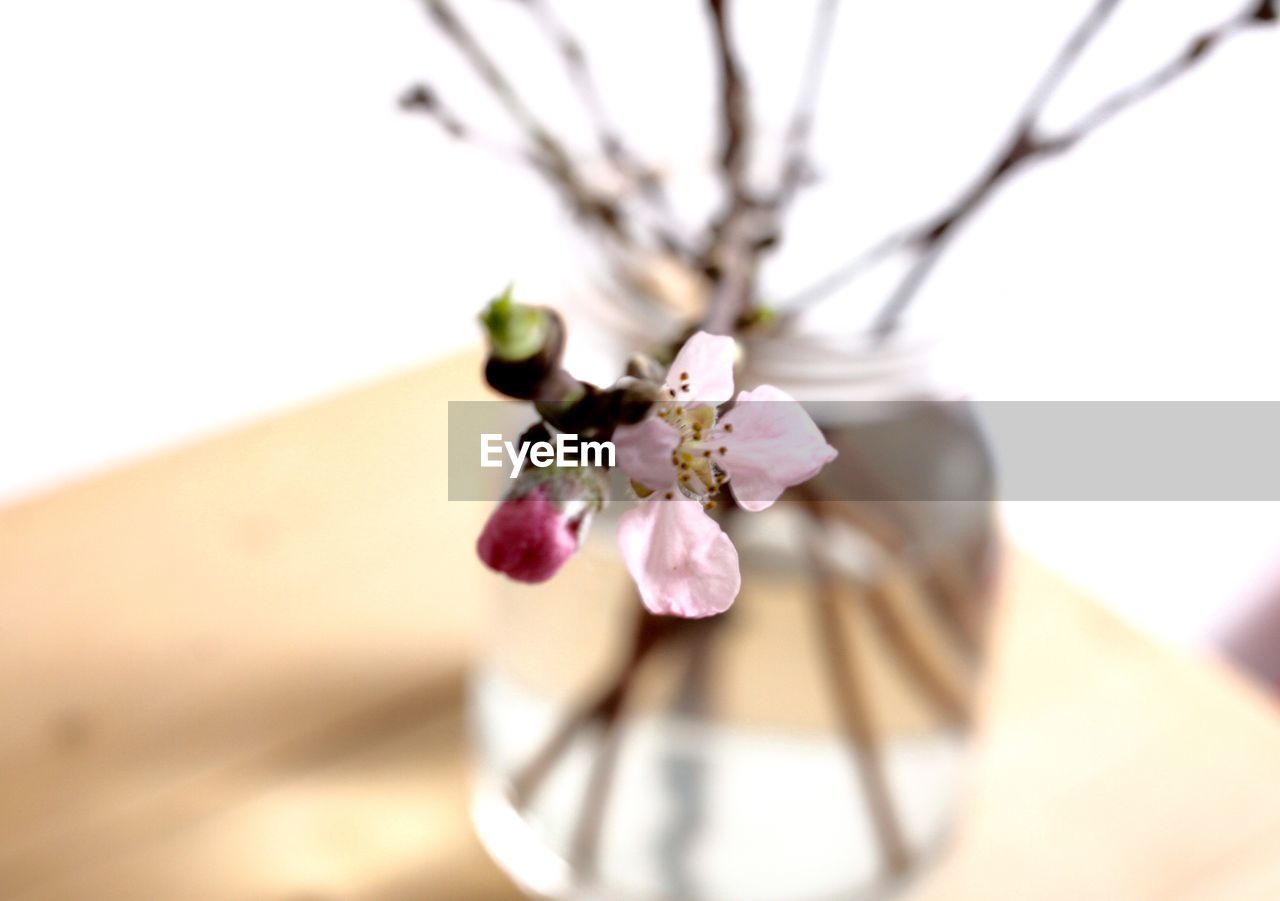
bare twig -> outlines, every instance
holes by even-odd
[[[422,114],[433,121],[451,138],[484,150],[506,161],[526,164],[539,171],[539,164],[527,151],[507,145],[496,139],[480,132],[463,120],[460,115],[447,104],[436,89],[426,83],[417,83],[406,89],[399,98],[398,105],[404,111]]]
[[[1044,109],[1056,91],[1089,45],[1108,22],[1120,0],[1095,0],[1094,4],[1060,49],[1025,101],[1021,111],[1015,120],[1014,134],[1031,130],[1037,124]]]
[[[1179,54],[1141,80],[1103,100],[1075,124],[1056,135],[1042,140],[1045,154],[1060,153],[1070,148],[1126,109],[1146,99],[1187,73],[1226,40],[1249,28],[1272,23],[1276,20],[1276,8],[1274,0],[1263,0],[1240,14],[1197,35],[1187,43]]]
[[[1251,28],[1272,23],[1276,18],[1275,0],[1253,0],[1245,10],[1192,38],[1179,53],[1147,76],[1107,97],[1074,125],[1056,134],[1042,135],[1040,121],[1043,110],[1085,49],[1105,24],[1119,0],[1098,0],[1041,77],[1017,116],[1010,139],[988,168],[949,207],[882,240],[802,292],[787,306],[792,316],[838,289],[897,250],[911,250],[918,254],[872,323],[872,333],[881,339],[895,332],[900,319],[958,227],[971,217],[1001,184],[1031,161],[1050,159],[1069,150],[1120,113],[1151,96],[1192,69],[1224,41]]]
[[[794,295],[785,303],[779,324],[784,325],[806,309],[829,296],[894,254],[912,244],[917,238],[918,230],[914,227],[908,227],[885,236],[836,269]]]
[[[934,660],[927,647],[928,640],[914,629],[903,614],[900,596],[892,595],[883,584],[866,584],[863,589],[871,619],[884,640],[893,650],[892,658],[907,679],[946,722],[958,725],[969,725],[972,713],[966,693],[958,689],[934,664]],[[805,505],[817,522],[828,528],[844,509],[852,510],[852,505],[827,502],[803,494]],[[845,519],[859,528],[861,523],[855,516]],[[898,547],[898,554],[905,554],[905,548]],[[886,546],[885,550],[892,554],[894,550]]]
[[[881,584],[866,585],[867,608],[879,633],[894,652],[890,656],[906,678],[945,722],[957,726],[968,726],[972,718],[971,701],[967,692],[960,689],[936,666],[922,635],[910,625],[903,613],[900,596],[894,596]]]
[[[439,30],[459,51],[471,66],[481,80],[507,112],[532,139],[535,145],[548,145],[549,151],[568,155],[547,131],[525,103],[488,53],[463,22],[446,0],[421,0],[423,7]]]
[[[804,182],[811,168],[807,158],[807,145],[813,125],[818,96],[826,65],[831,38],[834,32],[839,0],[821,0],[813,22],[805,67],[799,92],[785,136],[786,145],[783,166],[778,189],[771,201],[772,206],[779,212],[786,208]]]
[[[585,52],[580,42],[547,0],[514,0],[526,9],[563,62],[571,83],[590,119],[603,153],[619,170],[633,178],[646,193],[661,196],[662,188],[651,168],[642,163],[637,155],[626,145],[602,101]]]
[[[702,325],[705,330],[719,334],[730,334],[751,303],[761,253],[772,241],[772,218],[753,196],[748,183],[751,128],[747,85],[734,43],[729,16],[729,0],[705,0],[711,24],[720,89],[720,147],[718,162],[726,196],[725,207],[711,227],[709,244],[702,255],[704,268],[715,282],[709,309]]]
[[[568,74],[570,83],[581,102],[594,129],[603,154],[625,179],[635,186],[652,208],[652,227],[660,242],[665,248],[686,258],[692,255],[671,210],[662,182],[653,167],[647,164],[628,146],[603,103],[585,51],[581,43],[548,0],[514,0],[526,10],[560,57]]]
[[[564,64],[573,88],[582,102],[596,132],[605,156],[622,168],[630,170],[636,163],[635,158],[624,145],[602,102],[582,44],[572,33],[547,0],[516,0],[530,15],[559,56]]]
[[[883,339],[894,331],[900,318],[946,248],[955,226],[975,212],[1001,181],[1037,153],[1033,136],[1045,107],[1076,62],[1108,21],[1120,0],[1097,0],[1054,58],[1029,95],[1016,118],[1011,136],[1004,149],[983,175],[966,190],[952,208],[922,225],[910,241],[918,248],[918,255],[872,322],[871,335]]]
[[[783,169],[778,187],[770,198],[755,198],[748,182],[750,119],[747,87],[732,40],[727,0],[706,0],[713,27],[721,97],[721,149],[718,157],[727,197],[726,208],[713,225],[704,261],[714,276],[715,286],[703,328],[713,333],[730,333],[751,306],[762,253],[776,245],[781,231],[780,218],[804,180],[807,170],[806,149],[838,0],[822,0],[814,22],[807,65],[787,133]]]
[[[946,722],[966,727],[973,713],[966,692],[960,690],[935,666],[927,648],[928,640],[912,627],[902,613],[900,593],[893,593],[882,583],[862,585],[872,621],[893,651],[893,662]],[[881,546],[888,559],[904,558],[911,553],[910,540],[891,523],[860,516],[855,504],[830,502],[800,490],[800,496],[813,519],[829,529],[839,521],[867,536]],[[955,639],[950,630],[956,626],[951,620],[951,610],[941,607],[928,595],[929,587],[904,564],[902,570],[924,602],[925,612],[939,614],[943,623],[934,623],[946,639]],[[956,649],[965,658],[961,661],[968,670],[970,648],[967,635],[961,634],[964,646]]]
[[[742,68],[737,56],[729,22],[729,0],[706,0],[712,23],[720,86],[720,107],[721,113],[719,161],[724,178],[726,190],[734,206],[744,206],[751,201],[747,186],[748,147],[750,123],[746,85]]]
[[[531,146],[530,156],[553,186],[558,189],[578,214],[624,242],[631,240],[623,212],[614,200],[591,188],[562,142],[543,125],[526,104],[492,58],[459,17],[447,0],[421,0],[423,7],[440,32],[458,49],[483,83],[521,130]]]
[[[772,219],[766,210],[753,206],[747,206],[733,211],[723,227],[715,229],[717,237],[710,261],[715,271],[714,284],[708,311],[702,323],[702,329],[713,334],[732,334],[751,303],[761,253],[767,245],[765,235]]]

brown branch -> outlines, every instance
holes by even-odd
[[[557,147],[559,153],[563,151],[534,115],[488,53],[462,21],[446,0],[421,0],[423,7],[437,28],[460,52],[484,84],[518,125],[539,144],[546,140]]]
[[[581,174],[564,144],[538,120],[488,53],[458,16],[447,0],[421,0],[421,4],[436,27],[461,53],[482,82],[520,129],[531,146],[530,157],[554,188],[558,189],[570,205],[579,215],[625,243],[631,240],[624,213],[616,202],[594,190]]]
[[[406,89],[399,98],[398,105],[401,110],[426,116],[451,138],[487,151],[506,161],[526,164],[540,172],[538,162],[525,151],[506,145],[490,136],[480,133],[470,125],[446,103],[437,90],[425,83],[417,83]]]
[[[624,145],[601,100],[585,53],[580,42],[572,33],[547,0],[516,0],[528,13],[560,57],[569,76],[570,83],[584,106],[606,157],[624,170],[646,172],[645,168],[638,165],[635,157]]]
[[[645,165],[625,143],[603,104],[583,46],[547,0],[514,0],[525,8],[562,60],[572,86],[588,115],[604,154],[618,169],[632,178],[644,192],[658,199],[662,197],[662,188],[651,167]]]
[[[813,125],[818,97],[840,0],[821,0],[813,22],[805,67],[798,95],[786,133],[784,161],[778,188],[770,204],[779,213],[788,206],[809,175],[811,168],[807,156],[807,146]]]
[[[1107,23],[1121,0],[1095,0],[1094,4],[1060,49],[1023,104],[1022,110],[1015,120],[1014,134],[1029,132],[1037,124],[1044,109],[1067,75],[1074,67],[1081,56]]]
[[[936,616],[936,625],[966,669],[973,670],[980,664],[982,653],[982,628],[971,613],[972,599],[959,579],[945,578],[925,560],[925,551],[918,537],[913,536],[907,523],[887,512],[884,506],[878,505],[879,517],[867,505],[848,502],[816,500],[809,503],[816,504],[817,516],[828,516],[841,521],[873,541],[890,559],[898,562],[904,575],[924,598],[929,611]]]
[[[909,624],[900,607],[899,599],[891,595],[882,584],[866,585],[867,608],[879,633],[892,650],[891,658],[902,673],[924,699],[949,725],[967,727],[972,721],[971,699],[965,691],[960,689],[935,664],[923,636]]]
[[[706,0],[713,27],[713,33],[720,87],[720,109],[721,113],[719,162],[729,197],[733,206],[744,206],[751,202],[746,182],[750,123],[746,84],[733,41],[729,20],[729,0]]]
[[[682,230],[674,218],[662,182],[652,166],[647,165],[625,142],[602,101],[585,51],[581,43],[547,0],[514,0],[525,9],[561,59],[573,88],[584,108],[595,132],[604,156],[627,180],[638,188],[641,197],[650,204],[654,221],[650,224],[661,245],[670,252],[689,258],[692,254],[681,234]]]
[[[779,324],[784,325],[794,320],[801,312],[830,295],[916,240],[917,228],[905,228],[885,236],[836,269],[791,297],[784,305],[784,310],[779,319]]]
[[[600,719],[601,736],[590,769],[569,851],[569,861],[583,880],[590,881],[596,876],[598,861],[598,853],[624,725],[620,720],[625,694],[618,704],[608,709]]]
[[[1220,24],[1197,35],[1187,43],[1179,54],[1141,80],[1107,98],[1079,119],[1077,123],[1054,136],[1042,139],[1045,155],[1066,151],[1117,115],[1132,106],[1143,101],[1190,71],[1226,40],[1250,28],[1271,23],[1276,20],[1275,0],[1264,0],[1255,6]]]
[[[768,245],[772,218],[765,209],[749,205],[734,209],[723,226],[715,229],[716,237],[706,261],[713,273],[714,286],[707,314],[700,328],[713,334],[732,334],[750,307],[761,253]]]
[[[701,255],[702,267],[715,285],[702,328],[715,334],[731,334],[751,304],[761,252],[774,242],[773,217],[753,196],[748,183],[751,128],[747,85],[734,43],[729,18],[729,0],[705,0],[711,24],[720,91],[720,147],[718,163],[726,196],[725,209],[715,217],[706,248]]]
[[[848,740],[857,772],[888,872],[899,875],[909,867],[911,859],[886,775],[880,747],[854,650],[845,633],[838,602],[838,588],[834,576],[816,548],[811,554],[816,590],[814,601],[815,632],[823,651],[822,658],[827,667],[828,680],[842,730]]]
[[[966,726],[972,717],[968,695],[956,689],[943,673],[935,667],[925,646],[927,642],[901,615],[900,605],[883,585],[863,585],[873,624],[893,651],[892,659],[918,691],[946,722]],[[852,504],[828,502],[802,490],[799,495],[815,520],[827,527],[839,520],[872,539],[893,559],[910,553],[910,542],[892,523],[868,521],[858,516]],[[950,616],[951,610],[935,604],[922,581],[913,579],[913,584],[923,596],[929,613],[937,613],[942,619],[942,638],[953,639],[946,631],[957,626]],[[968,665],[973,647],[966,632],[958,632],[962,643],[958,649]],[[903,568],[910,577],[910,567]]]
[[[789,318],[830,294],[894,252],[905,249],[917,253],[892,295],[873,319],[872,334],[883,340],[895,331],[902,316],[958,228],[969,219],[1002,184],[1032,161],[1043,161],[1067,152],[1123,111],[1152,96],[1188,72],[1224,41],[1253,27],[1269,24],[1276,20],[1275,0],[1254,0],[1244,11],[1193,37],[1180,52],[1149,75],[1107,97],[1074,125],[1056,134],[1041,134],[1041,113],[1075,63],[1106,22],[1119,0],[1099,0],[1073,33],[1031,93],[1015,121],[1012,136],[987,169],[949,207],[874,244],[849,262],[798,294],[788,306]]]
[[[883,340],[895,331],[902,315],[916,295],[959,224],[968,219],[994,191],[1016,171],[1029,162],[1047,159],[1065,153],[1124,110],[1146,99],[1191,70],[1223,41],[1256,25],[1274,20],[1273,0],[1266,0],[1195,36],[1178,55],[1146,77],[1108,97],[1071,127],[1055,135],[1038,136],[1040,111],[1065,72],[1107,17],[1095,14],[1098,8],[1114,6],[1114,2],[1102,1],[1089,21],[1094,24],[1076,33],[1080,48],[1059,57],[1060,74],[1050,80],[1044,97],[1027,112],[1032,117],[1022,121],[1012,143],[983,178],[979,180],[954,208],[937,221],[921,240],[921,253],[889,300],[877,315],[872,326],[872,335]]]

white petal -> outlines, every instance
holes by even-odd
[[[655,498],[642,502],[620,518],[618,529],[619,545],[625,562],[646,607],[655,614],[697,618],[721,613],[733,603],[740,589],[739,556],[730,539],[697,501],[678,495],[674,501]]]
[[[815,475],[838,454],[829,444],[805,409],[787,394],[772,386],[764,385],[752,391],[740,393],[734,408],[724,415],[711,441],[725,447],[727,453],[716,457],[716,463],[730,475],[729,485],[738,504],[748,511],[760,511],[771,505],[787,487],[801,484]]]
[[[733,369],[736,353],[736,344],[730,337],[698,332],[688,339],[675,358],[667,374],[666,385],[675,392],[678,400],[708,403],[716,405],[727,402],[734,394]],[[689,391],[682,390],[687,383]]]
[[[655,416],[650,416],[637,424],[622,426],[615,429],[612,439],[616,449],[617,465],[633,480],[657,491],[674,485],[676,479],[676,467],[671,461],[671,455],[679,443],[679,435],[675,428]]]

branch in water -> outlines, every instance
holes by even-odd
[[[815,634],[820,644],[828,682],[840,726],[848,742],[861,788],[888,872],[893,875],[902,874],[911,864],[911,854],[905,838],[886,770],[881,737],[877,732],[862,674],[862,666],[840,615],[837,578],[816,548],[811,555],[815,589],[813,604]]]
[[[593,699],[572,711],[541,747],[512,778],[510,793],[512,804],[519,810],[525,809],[550,772],[568,750],[573,741],[589,726],[615,719],[635,683],[643,664],[653,651],[681,634],[683,621],[654,616],[640,606],[637,599],[637,611],[628,653],[617,672]]]

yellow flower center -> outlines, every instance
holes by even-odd
[[[675,429],[679,436],[679,443],[672,452],[671,462],[676,471],[677,484],[683,494],[702,503],[709,509],[715,505],[714,498],[729,477],[716,463],[717,458],[726,454],[727,447],[711,443],[711,432],[716,422],[715,407],[703,404],[688,406],[674,402],[663,405],[656,415]]]

